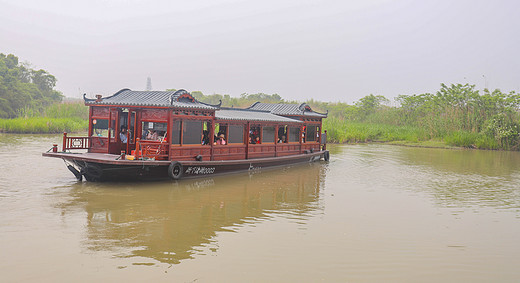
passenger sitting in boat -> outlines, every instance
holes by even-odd
[[[260,140],[259,136],[254,136],[254,135],[250,137],[250,144],[259,144],[261,143]]]
[[[278,139],[278,143],[285,143],[286,142],[286,138],[284,134],[283,136],[282,136]]]
[[[124,126],[121,126],[120,139],[122,143],[126,144],[127,142],[127,130],[126,126],[122,125]]]
[[[222,132],[219,136],[219,137],[216,143],[218,145],[226,145],[226,142],[225,137],[223,133]]]
[[[148,140],[158,140],[158,137],[157,132],[156,132],[152,130],[148,130],[148,132],[146,138]]]

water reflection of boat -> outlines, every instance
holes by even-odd
[[[302,225],[321,208],[319,198],[324,176],[325,164],[314,163],[300,165],[277,172],[272,171],[259,174],[239,174],[233,178],[217,177],[210,179],[187,180],[177,183],[157,183],[137,185],[129,189],[115,185],[105,186],[85,183],[77,184],[78,188],[72,191],[73,200],[64,206],[65,216],[67,208],[83,207],[87,211],[86,244],[88,249],[96,251],[111,251],[122,257],[142,257],[151,258],[161,262],[174,264],[192,257],[196,250],[206,246],[216,249],[218,245],[212,245],[216,232],[233,231],[246,223],[259,221],[278,215],[289,218]]]

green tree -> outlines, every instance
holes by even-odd
[[[12,118],[32,112],[41,113],[45,107],[54,103],[62,101],[63,95],[54,89],[57,79],[45,70],[32,70],[23,64],[19,64],[18,58],[12,54],[6,55],[0,52],[0,118]]]

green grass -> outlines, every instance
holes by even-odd
[[[482,149],[498,149],[502,148],[495,139],[484,134],[465,131],[457,131],[447,132],[439,131],[434,136],[424,129],[411,126],[401,126],[373,123],[351,122],[331,117],[323,120],[323,127],[328,133],[327,141],[338,143],[382,142],[388,142],[393,144],[432,147],[458,147]]]
[[[9,119],[0,119],[0,132],[15,133],[51,133],[74,132],[86,131],[88,128],[88,108],[81,102],[67,102],[65,103],[56,103],[47,107],[41,112],[36,111],[35,109],[27,108],[20,112],[20,117]]]
[[[85,131],[88,127],[88,121],[75,118],[56,118],[34,117],[29,118],[0,119],[0,132],[17,133],[51,133],[76,132]]]
[[[377,141],[389,142],[394,141],[403,141],[416,142],[430,140],[431,138],[428,133],[424,130],[410,126],[399,126],[382,124],[350,122],[334,118],[326,118],[323,123],[323,128],[328,131],[328,140],[332,142],[345,143],[351,143]]]
[[[53,104],[47,107],[44,111],[42,116],[52,118],[74,118],[88,120],[89,114],[88,107],[83,104],[83,102],[70,102],[68,103],[59,103]]]

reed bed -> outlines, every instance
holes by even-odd
[[[36,117],[32,117],[29,118],[0,119],[0,132],[15,133],[51,133],[74,132],[78,132],[83,131],[88,128],[88,121],[72,118],[58,118]]]
[[[11,119],[0,119],[0,132],[13,133],[50,133],[73,132],[80,132],[88,129],[88,108],[81,102],[57,103],[49,106],[40,112],[30,108],[25,108],[19,112],[19,117]]]
[[[411,126],[400,126],[383,124],[360,122],[352,122],[336,118],[326,118],[323,123],[323,128],[328,130],[328,139],[330,142],[345,143],[352,143],[378,141],[390,142],[391,141],[401,141],[418,142],[432,139],[430,136],[425,130]]]

